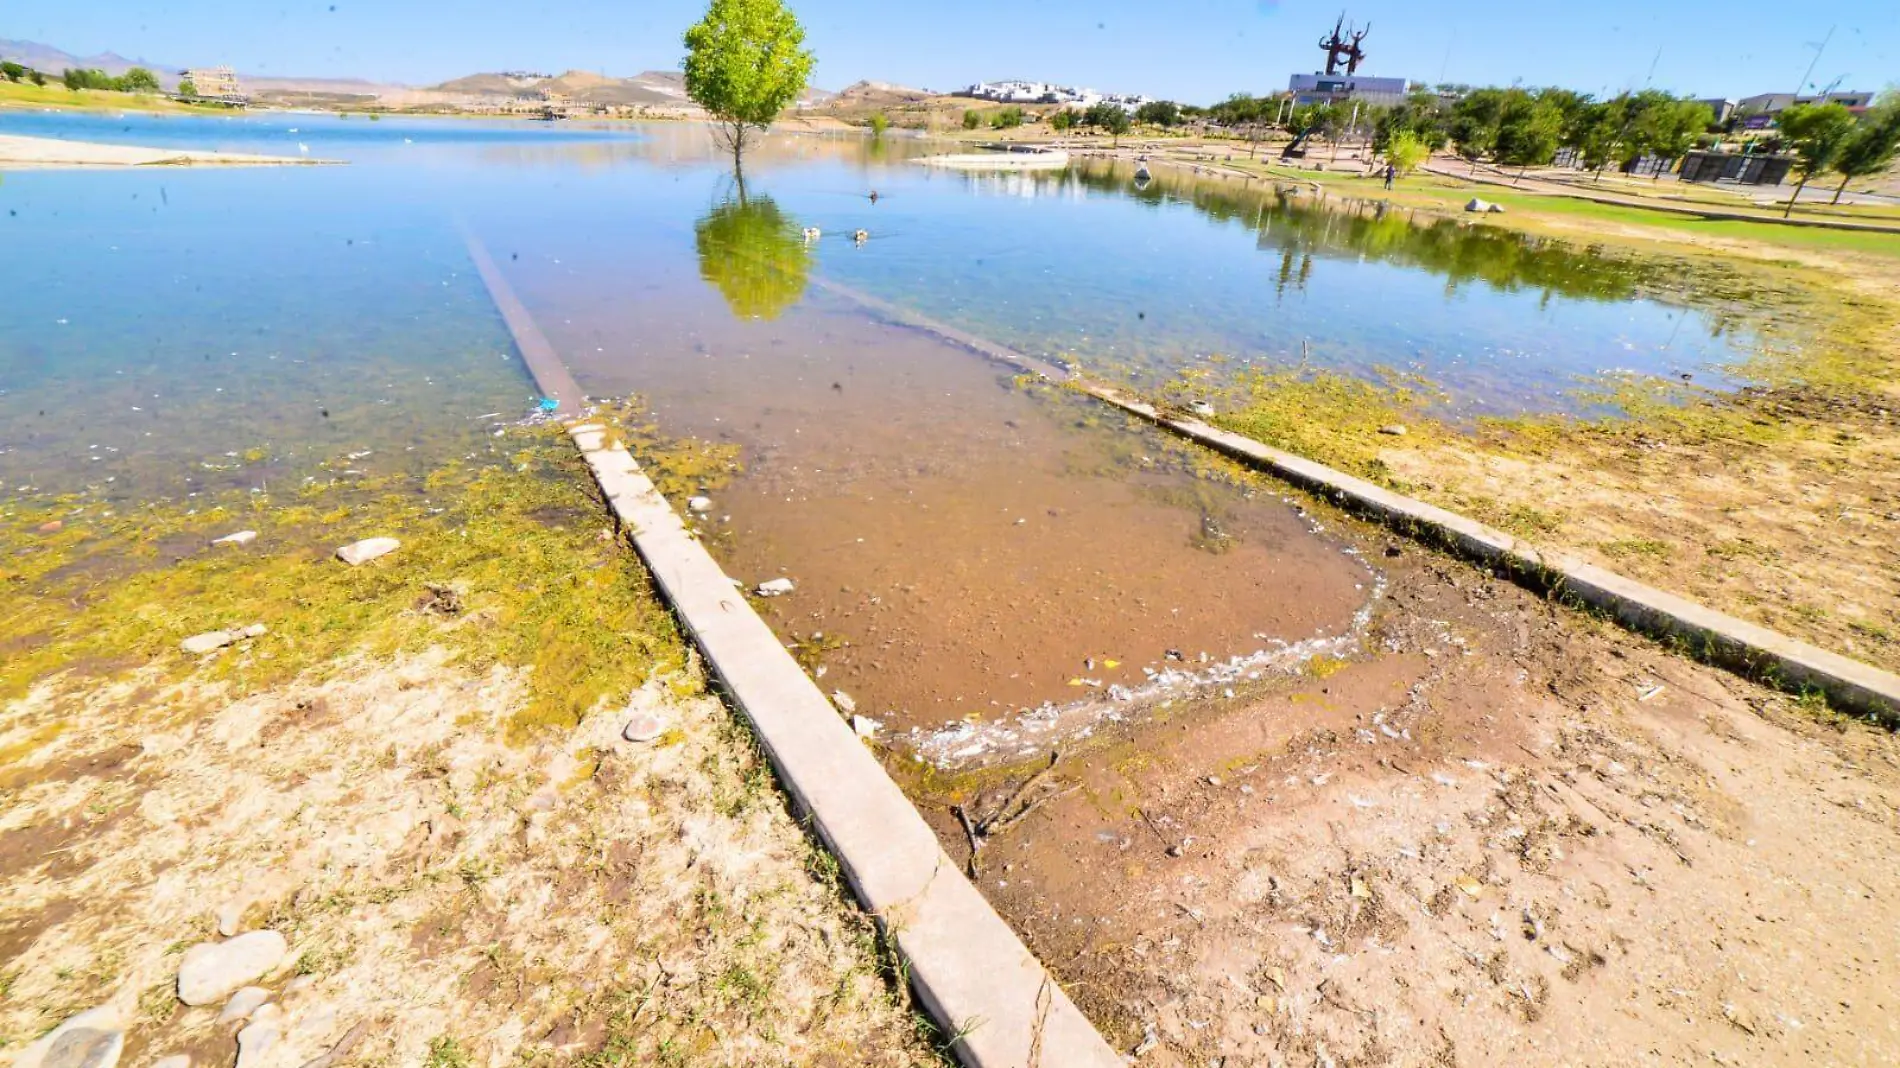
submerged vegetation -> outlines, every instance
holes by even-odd
[[[10,607],[0,619],[0,694],[13,698],[55,673],[105,677],[153,664],[229,682],[242,693],[322,671],[359,650],[383,656],[442,644],[473,669],[492,663],[528,668],[530,699],[516,719],[519,733],[570,726],[595,705],[685,665],[685,650],[672,620],[655,598],[639,558],[610,530],[582,463],[552,426],[509,431],[512,452],[505,461],[458,461],[421,478],[395,476],[315,483],[288,494],[234,494],[214,504],[117,506],[76,498],[11,502],[0,513],[1,578]],[[660,478],[711,486],[731,471],[731,457],[719,449],[663,440],[650,426],[635,424],[628,438]],[[178,647],[190,635],[259,623],[269,631],[244,647],[200,662]],[[371,536],[397,537],[402,548],[363,567],[347,567],[331,557],[335,547]],[[249,545],[213,545],[212,539],[241,530],[258,532]]]

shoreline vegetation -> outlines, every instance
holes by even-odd
[[[1164,404],[1211,404],[1216,425],[1329,465],[1766,627],[1889,670],[1900,666],[1900,578],[1894,547],[1900,540],[1900,288],[1893,272],[1900,236],[1794,229],[1767,223],[1702,223],[1672,215],[1523,193],[1485,196],[1508,204],[1505,214],[1470,217],[1461,209],[1473,186],[1432,174],[1405,179],[1389,194],[1377,179],[1297,171],[1340,211],[1382,201],[1458,222],[1553,238],[1616,255],[1671,258],[1689,266],[1720,261],[1735,292],[1768,299],[1771,319],[1797,321],[1806,333],[1795,357],[1768,355],[1733,370],[1747,385],[1726,394],[1683,381],[1631,376],[1578,386],[1597,413],[1460,420],[1434,410],[1432,384],[1394,373],[1374,380],[1309,368],[1254,373],[1236,382],[1197,368],[1150,395]],[[1266,173],[1255,183],[1209,170],[1205,163],[1150,157],[1150,166],[1183,199],[1273,195],[1289,173]]]

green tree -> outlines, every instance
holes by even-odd
[[[994,129],[1008,129],[1022,126],[1026,115],[1021,107],[1011,106],[993,111],[989,118],[990,126]]]
[[[1477,161],[1494,153],[1507,97],[1506,91],[1493,88],[1472,90],[1454,105],[1448,126],[1448,134],[1459,155],[1472,163],[1474,174]]]
[[[26,73],[26,69],[23,65],[13,61],[0,62],[0,73],[9,81],[16,83],[20,82]]]
[[[142,93],[158,92],[160,86],[157,78],[151,70],[141,67],[132,67],[118,80],[118,87],[123,91]]]
[[[1834,171],[1842,176],[1831,202],[1836,205],[1850,180],[1870,177],[1883,173],[1900,153],[1900,91],[1889,91],[1875,108],[1863,118],[1840,150],[1833,164]]]
[[[1053,113],[1049,119],[1050,127],[1059,132],[1065,132],[1074,128],[1078,120],[1077,112],[1067,108],[1062,108]]]
[[[1380,110],[1373,120],[1373,146],[1376,152],[1386,153],[1393,138],[1401,134],[1409,134],[1430,151],[1440,150],[1450,141],[1440,99],[1434,94],[1421,90],[1414,92],[1400,104]]]
[[[1783,214],[1788,218],[1809,179],[1832,167],[1854,131],[1855,121],[1851,112],[1839,103],[1827,103],[1818,105],[1794,105],[1782,113],[1777,124],[1783,140],[1797,158],[1802,176]]]
[[[29,72],[29,77],[35,86],[42,87],[46,85],[47,81],[46,75],[41,71],[34,69]]]
[[[1430,148],[1411,130],[1400,130],[1389,138],[1384,149],[1384,154],[1390,165],[1401,175],[1411,174],[1430,154]]]
[[[984,122],[981,112],[975,109],[968,109],[964,112],[962,122],[964,130],[977,130]]]
[[[868,124],[874,138],[881,138],[889,127],[889,119],[883,112],[876,112],[869,117]]]
[[[1500,111],[1493,147],[1494,154],[1499,164],[1520,166],[1522,172],[1532,166],[1542,166],[1551,162],[1559,148],[1564,126],[1564,115],[1560,104],[1554,100],[1513,91],[1506,96]]]
[[[793,221],[782,213],[769,196],[746,197],[741,186],[739,195],[717,205],[695,224],[695,240],[702,278],[719,290],[734,314],[742,318],[774,319],[801,297],[808,283],[813,252]]]
[[[1141,105],[1137,110],[1134,117],[1137,121],[1166,128],[1174,127],[1182,122],[1181,107],[1174,102],[1165,100],[1156,100]]]
[[[805,88],[814,62],[812,54],[803,47],[804,31],[793,14],[778,0],[713,0],[703,20],[687,29],[683,39],[688,52],[683,64],[685,87],[689,96],[713,117],[721,136],[733,154],[735,171],[741,168],[744,150]]]
[[[198,97],[198,91],[194,81],[189,78],[185,78],[180,81],[177,89],[179,96],[189,99]]]

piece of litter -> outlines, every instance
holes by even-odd
[[[851,720],[851,725],[855,733],[861,738],[869,739],[875,736],[881,729],[881,724],[877,721],[861,715],[852,715]]]
[[[839,710],[848,715],[855,713],[857,709],[856,701],[842,690],[834,690],[831,695],[832,700]]]
[[[257,532],[249,530],[240,531],[214,539],[212,544],[217,545],[225,544],[236,545],[246,545],[257,538]]]
[[[788,578],[781,577],[761,583],[755,590],[756,594],[761,597],[768,597],[777,596],[793,592],[795,588],[793,581]]]

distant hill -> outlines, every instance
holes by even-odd
[[[626,106],[690,106],[681,73],[676,71],[647,71],[631,77],[619,78],[587,71],[571,70],[558,76],[543,78],[527,77],[498,73],[479,73],[451,80],[428,88],[432,92],[479,96],[517,97],[534,95],[544,92],[558,93],[578,102]],[[826,91],[809,89],[801,96],[800,103],[809,105],[831,97]]]
[[[836,106],[887,106],[924,101],[934,95],[926,90],[880,81],[864,80],[853,84],[831,96],[829,103]]]
[[[113,76],[122,75],[134,66],[142,66],[162,76],[169,75],[175,77],[182,68],[140,59],[130,59],[112,52],[107,52],[89,56],[77,56],[52,46],[32,41],[0,39],[0,60],[10,60],[43,72],[56,75],[68,68],[89,69],[100,69]]]

